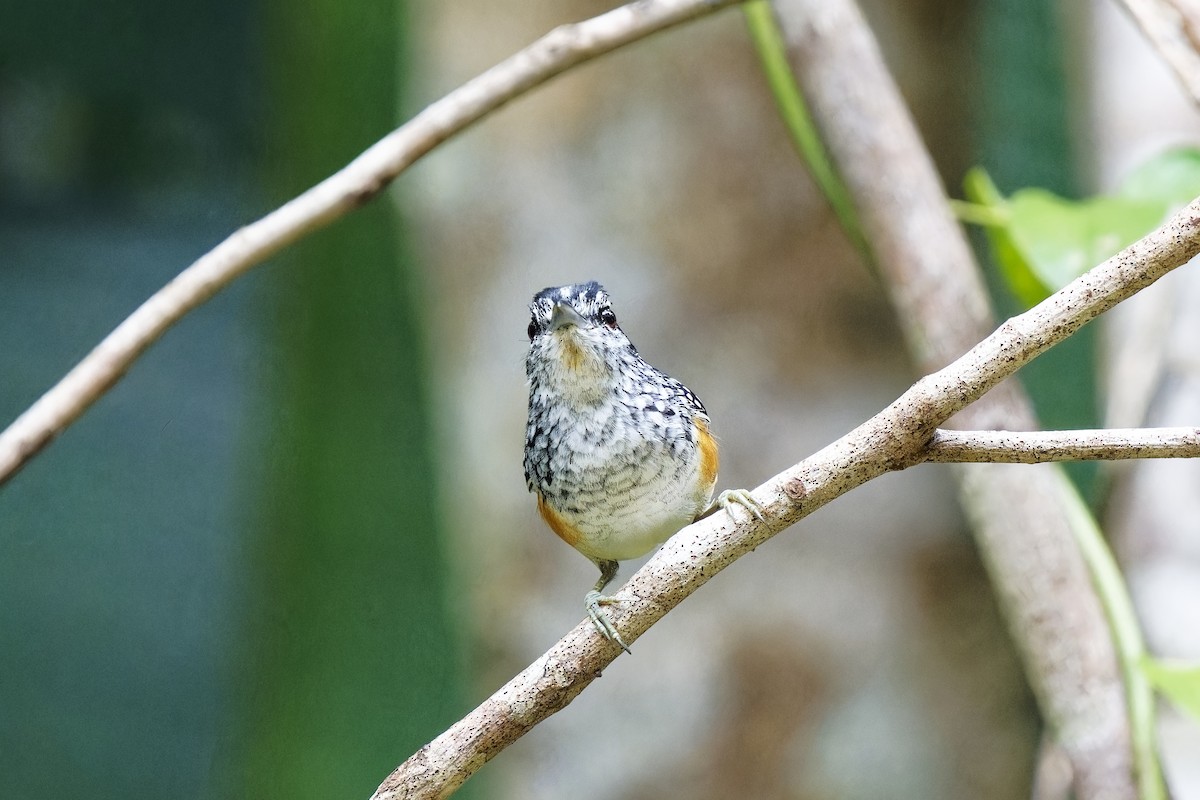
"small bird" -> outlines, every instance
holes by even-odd
[[[584,599],[588,616],[602,635],[629,651],[603,607],[616,601],[601,593],[617,574],[619,561],[644,556],[686,525],[734,502],[761,519],[761,506],[744,490],[727,490],[710,506],[718,470],[718,450],[704,405],[689,388],[644,361],[620,327],[606,291],[597,281],[588,282],[541,290],[533,297],[528,332],[530,343],[526,364],[530,400],[523,464],[528,487],[536,496],[538,512],[553,532],[597,565],[601,577]]]

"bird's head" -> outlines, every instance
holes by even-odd
[[[601,380],[609,379],[622,359],[636,356],[636,350],[618,325],[608,294],[598,282],[588,282],[544,289],[535,295],[530,305],[531,317],[528,328],[530,347],[527,365],[531,378],[540,373],[554,382]]]

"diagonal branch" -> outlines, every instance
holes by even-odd
[[[1182,86],[1195,104],[1200,105],[1200,19],[1196,19],[1196,8],[1184,0],[1120,0],[1123,6],[1174,73]]]
[[[883,473],[917,462],[937,426],[1089,321],[1200,253],[1200,198],[1170,219],[1164,226],[1097,267],[1024,314],[1010,319],[952,364],[920,380],[891,405],[837,441],[753,490],[763,509],[763,521],[717,514],[691,525],[671,538],[618,593],[612,616],[624,639],[630,643],[726,566],[833,499]],[[586,620],[469,714],[401,764],[379,787],[372,800],[446,797],[490,759],[544,719],[568,705],[621,652],[618,646],[598,636]]]
[[[975,462],[1030,464],[1063,461],[1144,459],[1149,458],[1200,458],[1200,428],[1169,428],[1085,430],[1034,432],[937,430],[920,458],[924,462],[962,463]]]
[[[438,145],[513,99],[570,68],[659,31],[733,4],[738,0],[640,0],[579,23],[563,25],[431,105],[357,157],[349,165],[266,216],[236,231],[143,303],[79,363],[0,434],[0,486],[101,397],[166,330],[248,270],[304,236],[327,225],[379,195],[402,172]]]

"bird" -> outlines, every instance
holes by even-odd
[[[726,490],[712,503],[719,461],[717,442],[712,432],[710,417],[698,396],[685,385],[645,361],[620,326],[607,291],[595,280],[542,289],[531,299],[526,366],[529,398],[523,469],[529,491],[535,495],[538,513],[551,530],[600,568],[600,578],[584,600],[588,616],[599,634],[630,652],[604,607],[617,601],[601,593],[617,574],[620,561],[642,557],[694,520],[736,503],[761,520],[762,508],[746,490]]]

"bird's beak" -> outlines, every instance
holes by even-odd
[[[571,306],[564,302],[556,302],[552,309],[549,322],[549,331],[556,331],[567,326],[587,327],[587,320],[583,317]]]

